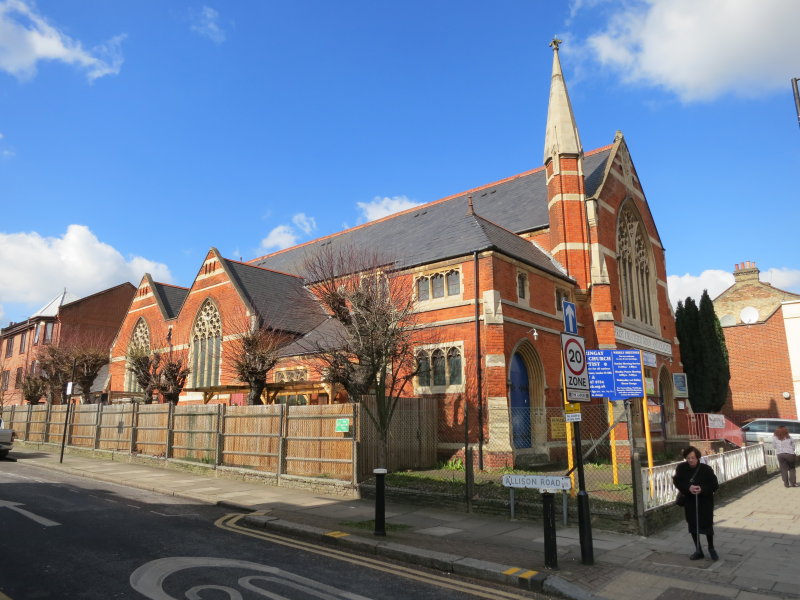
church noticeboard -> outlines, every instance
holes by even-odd
[[[673,396],[676,398],[688,398],[688,386],[687,377],[685,373],[672,373],[673,385]]]

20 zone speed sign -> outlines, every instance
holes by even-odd
[[[564,370],[568,402],[590,402],[589,382],[585,352],[584,339],[580,336],[562,333],[561,335]]]

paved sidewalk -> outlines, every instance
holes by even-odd
[[[452,571],[464,575],[512,584],[574,599],[606,598],[610,600],[749,600],[800,597],[800,570],[795,566],[800,558],[800,488],[784,488],[779,478],[773,478],[716,509],[715,542],[721,561],[688,561],[694,546],[683,521],[649,538],[593,530],[595,566],[581,565],[577,527],[558,528],[558,571],[544,569],[542,524],[505,518],[392,503],[390,491],[387,496],[387,525],[405,526],[380,539],[353,524],[374,518],[374,501],[325,496],[304,490],[276,486],[166,468],[67,454],[60,466],[57,453],[19,446],[11,453],[20,463],[230,507],[235,511],[259,511],[245,520],[250,525]],[[14,464],[0,460],[0,470],[13,470]]]

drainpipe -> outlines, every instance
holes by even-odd
[[[479,299],[480,295],[479,286],[479,275],[478,250],[473,252],[474,262],[474,277],[475,299],[475,337],[476,357],[477,409],[479,436],[478,467],[480,471],[484,471],[483,450],[483,444],[484,440],[483,429],[482,377],[481,356],[480,323],[480,308]]]

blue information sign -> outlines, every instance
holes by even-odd
[[[568,334],[578,335],[577,317],[575,304],[563,299],[562,303],[564,326],[564,332]]]
[[[586,349],[587,368],[589,376],[590,391],[591,397],[607,397],[613,401],[644,396],[640,350],[592,350]]]

